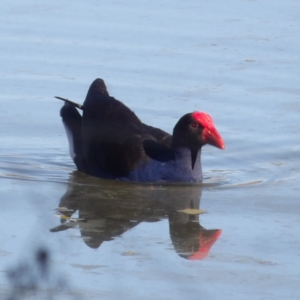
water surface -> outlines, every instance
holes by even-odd
[[[151,1],[123,3],[116,1],[101,3],[92,0],[79,3],[48,1],[42,3],[31,0],[23,3],[2,1],[0,5],[1,26],[0,64],[1,91],[0,102],[1,135],[0,158],[1,231],[0,246],[1,264],[0,295],[5,299],[21,285],[6,276],[26,265],[33,271],[18,282],[28,286],[28,278],[38,278],[43,268],[35,267],[40,249],[47,249],[49,277],[37,280],[37,289],[25,295],[29,299],[46,297],[48,289],[54,290],[56,299],[133,299],[137,298],[152,299],[300,299],[298,266],[300,244],[297,231],[300,222],[299,187],[299,136],[300,92],[297,80],[299,72],[299,1],[227,1],[226,7],[222,1],[205,2],[191,1],[184,3],[174,1],[156,2]],[[61,96],[82,103],[91,82],[98,77],[104,78],[111,94],[131,107],[144,122],[170,132],[179,118],[185,113],[200,109],[211,114],[226,144],[225,152],[206,145],[202,154],[204,181],[202,185],[144,185],[105,181],[76,172],[68,153],[68,145],[59,115],[61,103],[52,96]],[[188,215],[181,210],[199,208],[208,212],[200,215]],[[57,207],[67,207],[63,218],[59,217]]]

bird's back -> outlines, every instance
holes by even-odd
[[[88,164],[89,172],[99,177],[99,173],[103,172],[102,176],[109,177],[120,177],[125,176],[134,169],[138,168],[140,161],[152,159],[145,150],[145,141],[150,140],[155,143],[168,145],[170,135],[159,129],[143,124],[135,114],[135,113],[122,103],[114,98],[109,96],[103,81],[101,79],[97,79],[92,83],[83,106],[82,132],[83,142],[83,154]],[[150,147],[146,146],[146,150]]]

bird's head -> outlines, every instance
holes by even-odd
[[[214,124],[213,120],[209,114],[202,112],[194,112],[191,114],[192,118],[192,122],[191,126],[194,127],[199,128],[199,132],[203,131],[201,132],[202,145],[209,144],[223,150],[225,149],[225,145],[223,140],[221,136],[214,125]]]
[[[209,144],[223,150],[225,149],[225,145],[223,140],[221,136],[217,130],[211,117],[209,114],[202,112],[192,112],[194,113],[189,113],[183,116],[174,127],[173,137],[175,145],[180,146],[186,146],[191,149],[200,149],[204,145]]]

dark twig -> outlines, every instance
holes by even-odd
[[[67,99],[60,97],[56,96],[54,97],[60,100],[64,101],[82,110],[83,110],[83,106],[82,105]]]

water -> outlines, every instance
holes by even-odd
[[[137,298],[152,299],[300,299],[298,265],[300,244],[297,231],[300,222],[299,185],[299,137],[300,91],[297,80],[299,72],[298,38],[300,10],[298,1],[227,1],[225,6],[221,0],[207,2],[151,1],[123,3],[118,1],[103,3],[91,0],[80,3],[29,0],[25,2],[2,1],[0,5],[1,26],[0,63],[1,92],[0,99],[1,136],[0,159],[1,230],[0,247],[1,263],[0,294],[5,300],[13,289],[6,275],[24,264],[35,265],[35,254],[41,247],[49,252],[50,277],[26,294],[27,299],[43,298],[49,289],[56,292],[55,299],[133,299]],[[204,181],[201,186],[152,186],[104,181],[77,173],[69,156],[67,140],[58,114],[62,103],[52,96],[61,96],[82,103],[90,83],[99,76],[104,79],[111,94],[125,103],[145,122],[170,132],[182,114],[196,110],[210,112],[225,142],[225,152],[206,145],[202,154]],[[67,206],[76,222],[58,218],[55,207]],[[177,210],[196,208],[207,210],[205,214],[190,216]]]

